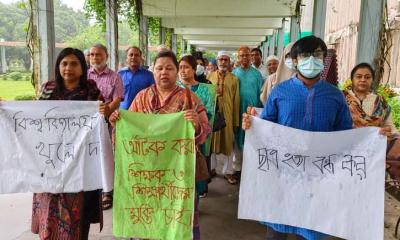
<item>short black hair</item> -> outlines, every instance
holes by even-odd
[[[296,59],[300,53],[310,53],[315,52],[316,49],[319,48],[323,51],[324,59],[327,55],[327,47],[324,41],[320,38],[319,38],[312,35],[311,36],[307,36],[303,38],[302,38],[295,42],[291,49],[290,55],[292,59]]]
[[[357,64],[352,70],[351,73],[351,79],[352,81],[357,70],[362,68],[366,68],[370,71],[372,76],[372,80],[374,80],[375,71],[374,71],[373,67],[369,64],[364,62],[364,63]]]
[[[140,55],[141,56],[142,56],[142,52],[140,48],[136,46],[130,46],[126,49],[126,53],[128,53],[131,49],[135,49],[139,51]]]
[[[253,52],[257,51],[260,55],[261,57],[262,55],[262,51],[258,48],[255,48],[251,49],[251,52]]]
[[[187,55],[183,56],[179,61],[179,64],[183,61],[189,64],[192,68],[192,69],[196,71],[197,65],[197,63],[195,57],[191,55]]]
[[[65,48],[58,55],[56,60],[55,71],[56,91],[60,92],[64,90],[65,89],[64,80],[60,72],[60,64],[61,62],[66,56],[71,55],[75,55],[78,59],[80,63],[82,71],[82,75],[80,77],[80,81],[79,83],[81,87],[85,87],[87,83],[87,72],[88,68],[86,62],[85,57],[82,51],[78,49],[72,48]]]
[[[177,70],[179,70],[179,66],[176,56],[172,51],[168,50],[164,51],[162,51],[157,54],[154,60],[153,65],[155,66],[156,61],[160,58],[166,57],[171,59],[176,67]]]

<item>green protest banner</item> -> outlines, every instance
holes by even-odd
[[[187,240],[192,239],[192,233],[195,185],[195,153],[194,130],[193,125],[184,119],[183,112],[170,114],[150,114],[136,113],[120,110],[121,119],[117,122],[115,148],[115,172],[113,218],[113,234],[117,237],[132,237],[150,239],[175,240]]]

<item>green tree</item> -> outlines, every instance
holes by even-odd
[[[83,31],[89,26],[89,22],[86,18],[85,14],[81,11],[76,11],[61,2],[61,0],[54,0],[54,14],[55,34],[56,42],[65,42],[73,36],[79,35]]]
[[[6,41],[24,41],[26,37],[26,31],[25,31],[27,24],[28,18],[28,14],[25,10],[20,8],[18,3],[14,3],[6,4],[0,2],[0,38],[2,38]]]
[[[119,0],[117,8],[118,14],[120,21],[126,22],[130,28],[138,34],[139,18],[140,5],[140,1],[136,0]],[[106,23],[105,24],[106,16],[105,4],[104,0],[85,0],[84,9],[87,16],[88,17],[96,19],[96,22],[102,26],[103,31],[105,31]],[[149,31],[150,35],[149,40],[150,44],[158,44],[159,34],[160,20],[159,18],[149,17]]]
[[[88,27],[75,36],[71,37],[65,42],[67,46],[77,48],[83,50],[88,48],[93,45],[97,43],[100,43],[105,44],[105,35],[102,31],[100,26],[98,25],[93,25]]]
[[[0,2],[0,37],[6,41],[14,41],[25,42],[26,40],[28,21],[30,14],[27,6],[29,6],[27,0],[23,1],[6,4]],[[62,43],[68,40],[72,37],[80,34],[86,31],[85,29],[89,26],[89,22],[86,18],[85,14],[81,11],[75,11],[71,8],[61,2],[61,0],[54,0],[54,10],[55,34],[56,42],[60,42]],[[26,47],[6,47],[7,62],[9,63],[15,60],[23,61],[25,68],[29,70],[30,62],[30,56]]]

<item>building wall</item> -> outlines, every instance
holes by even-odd
[[[350,1],[344,0],[327,0],[327,12],[325,30],[325,40],[327,43],[329,48],[333,48],[337,50],[338,72],[339,81],[344,81],[349,79],[351,70],[355,65],[356,63],[358,36],[358,26],[360,15],[361,0],[354,0]]]
[[[358,32],[361,4],[361,0],[327,0],[327,12],[325,30],[325,40],[330,48],[336,49],[338,57],[338,71],[339,81],[343,81],[349,79],[351,70],[357,63],[356,63],[358,39]],[[393,47],[390,52],[391,75],[388,74],[389,68],[387,65],[385,69],[384,82],[388,82],[395,87],[400,87],[400,29],[399,18],[396,22],[394,17],[399,13],[400,1],[398,0],[388,0],[389,16],[389,21],[391,21],[392,34]]]

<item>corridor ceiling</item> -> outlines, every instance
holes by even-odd
[[[274,29],[282,28],[282,22],[283,18],[289,18],[295,15],[295,11],[297,0],[142,0],[142,7],[144,16],[160,17],[162,26],[168,28],[172,28],[175,34],[182,35],[187,42],[200,50],[234,50],[243,45],[247,45],[250,47],[256,47],[264,41],[268,35],[272,35]]]

